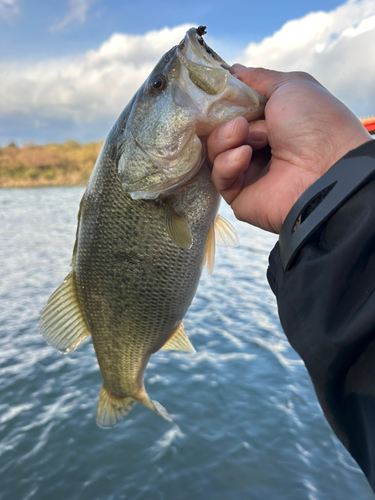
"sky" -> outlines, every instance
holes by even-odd
[[[123,109],[163,54],[182,39],[186,30],[192,26],[207,25],[206,42],[229,63],[239,62],[249,66],[258,66],[285,71],[301,70],[309,72],[359,116],[375,114],[375,0],[350,0],[345,2],[332,0],[276,1],[218,0],[214,1],[192,0],[187,2],[104,0],[0,0],[0,146],[13,141],[20,145],[31,140],[37,143],[60,142],[71,139],[83,142],[103,139]]]

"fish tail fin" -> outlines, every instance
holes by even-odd
[[[99,427],[104,428],[109,428],[113,427],[130,412],[133,407],[137,402],[134,398],[128,397],[120,398],[113,395],[103,386],[102,387],[99,396],[99,400],[96,413],[96,422]]]
[[[153,411],[165,420],[169,422],[173,422],[173,420],[171,416],[165,408],[158,402],[154,400],[151,400],[147,393],[143,388],[137,398],[139,402],[140,402]]]

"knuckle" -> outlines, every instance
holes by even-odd
[[[288,73],[296,79],[301,80],[306,80],[310,81],[314,80],[312,76],[308,73],[303,71],[296,71],[294,72]]]

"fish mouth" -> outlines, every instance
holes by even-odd
[[[230,67],[220,56],[207,45],[203,38],[206,31],[206,26],[201,26],[188,30],[184,38],[177,47],[177,54],[181,64],[181,71],[180,86],[184,91],[197,113],[196,132],[198,136],[205,136],[210,134],[217,126],[238,116],[243,116],[249,121],[262,117],[267,99],[259,94],[253,89],[241,81],[229,71]]]
[[[225,62],[215,51],[208,46],[203,38],[203,34],[204,36],[207,32],[206,31],[206,26],[200,26],[195,30],[196,32],[196,39],[201,46],[203,47],[207,54],[211,57],[224,69],[229,71],[230,67],[230,65]]]
[[[206,26],[200,26],[197,28],[192,28],[188,30],[184,38],[178,46],[179,54],[184,56],[191,61],[202,64],[206,63],[210,66],[214,65],[223,69],[229,71],[230,65],[223,60],[215,51],[208,46],[203,37],[206,33]]]
[[[187,70],[189,78],[195,85],[206,93],[212,96],[220,94],[226,86],[228,78],[230,75],[229,70],[230,66],[217,54],[207,45],[202,36],[206,33],[204,25],[197,28],[192,28],[187,32],[185,37],[177,47],[177,54],[182,64]]]

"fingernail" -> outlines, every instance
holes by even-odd
[[[266,134],[263,132],[259,131],[255,131],[251,132],[250,130],[248,137],[248,142],[255,143],[253,142],[261,143],[265,141],[266,139]]]
[[[239,63],[234,63],[236,64],[232,65],[232,68],[239,68],[246,69],[246,66],[243,65]]]
[[[238,147],[238,148],[232,150],[227,153],[227,161],[230,163],[237,163],[240,159],[242,155],[242,147]]]
[[[226,123],[219,128],[218,134],[221,139],[223,139],[227,140],[231,138],[233,134],[237,119],[237,118],[233,120],[227,123]]]

